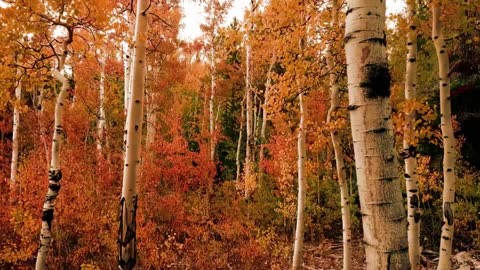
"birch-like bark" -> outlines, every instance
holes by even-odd
[[[405,172],[404,176],[406,181],[407,199],[408,233],[409,257],[411,269],[415,270],[420,268],[420,220],[421,218],[419,206],[420,201],[419,198],[417,174],[416,169],[417,165],[416,156],[416,146],[412,143],[414,138],[412,132],[416,119],[416,114],[412,111],[407,112],[405,121],[403,147],[403,156],[405,164]],[[408,102],[416,102],[417,68],[417,50],[416,9],[416,0],[407,0],[407,18],[409,26],[407,36],[407,47],[408,51],[406,65],[405,90],[405,97]]]
[[[99,107],[97,125],[97,152],[98,160],[99,162],[103,152],[103,148],[105,133],[105,125],[106,121],[105,108],[105,65],[106,58],[103,51],[99,58],[100,69],[101,68],[100,74],[99,91]]]
[[[60,148],[63,141],[64,134],[63,129],[63,114],[65,101],[67,96],[67,91],[69,87],[69,82],[65,75],[60,72],[64,69],[65,60],[68,54],[68,46],[72,41],[72,35],[69,29],[69,38],[63,44],[62,49],[62,53],[58,67],[58,69],[53,70],[52,74],[55,79],[62,84],[60,91],[58,95],[55,107],[54,127],[52,143],[51,157],[49,175],[49,182],[47,194],[43,205],[41,217],[42,221],[40,237],[40,247],[37,254],[35,270],[44,270],[46,267],[47,254],[51,248],[52,242],[52,233],[51,228],[54,215],[55,202],[60,188],[60,183],[62,176],[60,161]]]
[[[215,136],[215,127],[214,108],[215,86],[216,88],[215,74],[216,70],[215,63],[215,56],[214,41],[212,38],[211,59],[211,88],[209,100],[209,121],[210,143],[210,161],[214,161],[216,143]]]
[[[340,189],[340,196],[342,220],[343,242],[343,270],[350,270],[352,267],[351,238],[351,213],[348,186],[346,179],[346,167],[345,167],[343,151],[341,145],[341,141],[338,135],[338,130],[335,128],[331,128],[330,135],[333,147],[336,164],[337,179]],[[337,76],[334,71],[335,69],[335,61],[333,57],[334,53],[334,44],[330,43],[328,47],[327,52],[327,63],[331,72],[329,76],[330,84],[330,92],[331,102],[327,117],[327,124],[330,124],[334,120],[340,104],[339,87],[337,81]],[[337,0],[332,0],[332,19],[331,26],[332,28],[339,27],[338,22],[338,5]]]
[[[390,76],[387,63],[386,51],[385,0],[347,0],[347,9],[345,42],[349,96],[349,107],[356,166],[357,182],[360,200],[366,257],[366,269],[409,269],[406,215],[402,197],[398,165],[395,156],[393,130],[391,118],[390,93]]]
[[[304,225],[304,216],[306,193],[306,188],[304,168],[305,158],[306,153],[305,148],[305,139],[304,116],[305,113],[304,108],[303,99],[303,95],[301,92],[299,95],[299,103],[300,113],[299,128],[297,138],[297,151],[298,158],[297,162],[298,180],[297,212],[296,228],[295,233],[294,251],[292,268],[296,270],[298,269],[302,269],[303,253]]]
[[[262,108],[262,120],[260,133],[260,137],[261,141],[259,155],[259,163],[262,164],[264,156],[264,151],[266,140],[266,128],[267,122],[268,112],[267,108],[270,96],[270,90],[272,82],[271,75],[272,77],[272,70],[276,60],[276,56],[275,51],[272,56],[272,57],[269,69],[267,75],[267,79],[265,85],[264,102]]]
[[[21,100],[22,83],[21,80],[21,69],[17,67],[17,74],[18,80],[17,85],[15,89],[15,101],[13,117],[13,123],[12,146],[12,150],[11,169],[10,184],[12,185],[16,184],[17,180],[18,170],[18,162],[19,142],[18,135],[20,123],[20,110],[19,108]]]
[[[140,154],[142,134],[145,72],[147,29],[147,19],[149,4],[149,0],[137,0],[135,31],[135,49],[132,68],[133,75],[131,84],[132,88],[127,117],[127,126],[125,131],[127,135],[126,151],[124,164],[122,196],[120,202],[119,233],[118,245],[119,253],[118,262],[120,269],[128,270],[133,269],[136,263],[136,220],[137,198],[136,186],[140,165]]]
[[[239,135],[237,144],[236,161],[236,184],[238,185],[240,180],[241,172],[240,152],[241,150],[242,141],[244,126],[245,117],[244,108],[244,103],[245,99],[243,99],[241,103],[241,115],[240,124]]]
[[[248,42],[248,35],[245,42],[246,52],[246,63],[245,86],[246,115],[246,151],[244,169],[245,198],[249,197],[252,190],[253,190],[254,180],[252,174],[252,159],[253,137],[253,118],[252,109],[253,111],[252,102],[252,97],[250,81],[250,46]]]
[[[450,96],[449,63],[448,55],[440,21],[441,11],[441,1],[439,0],[432,3],[433,20],[432,25],[432,37],[438,59],[439,75],[440,101],[441,129],[443,141],[443,148],[444,152],[443,159],[443,175],[444,179],[443,196],[443,222],[440,246],[440,257],[438,267],[439,270],[449,270],[452,266],[451,262],[454,227],[454,216],[453,207],[455,196],[455,139],[452,125]]]

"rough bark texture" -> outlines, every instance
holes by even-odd
[[[344,161],[344,157],[340,139],[338,135],[338,132],[334,127],[330,132],[336,163],[337,179],[340,189],[341,206],[342,216],[343,244],[343,270],[349,270],[352,268],[351,238],[351,213],[350,204],[347,181],[346,180],[346,169]],[[337,82],[337,75],[335,72],[335,61],[333,57],[334,53],[333,48],[333,44],[330,44],[327,51],[328,56],[327,59],[327,63],[331,72],[332,72],[329,77],[330,83],[330,92],[331,102],[327,117],[327,123],[330,124],[334,120],[340,104],[339,88]],[[338,27],[338,5],[337,0],[332,0],[332,28]]]
[[[394,150],[394,142],[391,117],[390,96],[390,77],[387,64],[385,26],[385,0],[349,0],[347,9],[345,43],[347,66],[350,117],[355,156],[357,180],[360,202],[366,255],[367,269],[409,269],[406,215],[402,197],[398,165]]]
[[[447,270],[451,269],[452,244],[454,229],[454,218],[453,207],[455,196],[455,141],[452,124],[451,113],[450,91],[449,68],[449,61],[440,21],[441,9],[441,1],[434,1],[432,4],[433,19],[432,30],[432,36],[438,60],[439,74],[440,102],[441,128],[442,133],[444,154],[443,159],[443,175],[444,179],[443,196],[443,222],[440,247],[440,256],[438,270]]]
[[[19,108],[21,100],[22,83],[20,77],[21,79],[21,72],[20,68],[17,68],[17,74],[18,80],[17,85],[15,89],[15,99],[16,97],[13,116],[13,123],[12,146],[12,150],[11,169],[10,184],[14,185],[17,181],[17,175],[19,143],[18,134],[20,123],[20,112]]]
[[[41,217],[42,221],[40,237],[40,247],[37,254],[35,270],[42,270],[46,268],[47,255],[51,247],[52,241],[52,223],[54,215],[55,203],[60,187],[60,182],[62,178],[62,175],[60,163],[60,148],[64,137],[63,128],[63,121],[62,117],[69,84],[68,79],[62,74],[59,72],[64,69],[64,65],[68,52],[67,48],[72,39],[71,34],[69,39],[63,43],[62,54],[60,58],[60,62],[57,69],[52,72],[54,78],[62,84],[60,91],[58,95],[55,107],[54,126],[51,153],[51,157],[49,175],[49,182],[47,194],[43,205]]]
[[[306,193],[306,188],[304,168],[306,151],[305,150],[305,140],[304,113],[303,95],[301,92],[299,95],[299,101],[300,115],[299,128],[297,138],[297,151],[298,159],[297,163],[298,181],[297,209],[297,215],[295,235],[294,250],[292,268],[296,270],[297,269],[302,269],[303,255],[304,224],[304,216]]]
[[[142,134],[145,73],[147,26],[147,17],[149,5],[149,0],[139,0],[137,3],[137,13],[135,28],[135,51],[133,61],[133,71],[131,96],[128,109],[127,118],[127,126],[126,130],[127,138],[123,177],[123,181],[122,196],[120,201],[119,234],[118,244],[119,252],[119,265],[120,269],[133,269],[136,263],[136,217],[137,199],[136,186],[138,171],[140,167],[140,154]]]
[[[416,147],[412,142],[414,138],[413,129],[416,118],[414,111],[409,111],[406,115],[404,131],[403,150],[403,156],[405,164],[405,177],[407,194],[408,230],[409,257],[411,268],[413,270],[419,269],[420,265],[420,211],[419,206],[420,202],[418,188],[418,184],[416,168],[417,167],[416,154]],[[416,0],[407,0],[407,18],[409,26],[407,37],[407,47],[408,51],[406,65],[405,92],[405,97],[408,102],[416,102],[417,66],[417,41],[416,18]]]

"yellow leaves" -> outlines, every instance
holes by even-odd
[[[430,169],[431,157],[429,156],[419,156],[417,159],[417,176],[419,187],[419,191],[422,196],[422,201],[426,202],[434,198],[433,194],[437,193],[440,194],[442,191],[441,176],[439,172],[431,168]]]
[[[96,265],[94,264],[96,263],[83,263],[82,265],[81,263],[80,269],[83,270],[100,270],[100,268]]]

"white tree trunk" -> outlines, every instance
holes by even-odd
[[[440,21],[441,9],[441,1],[433,1],[432,6],[433,15],[432,36],[438,60],[439,74],[440,102],[441,127],[443,142],[443,148],[444,152],[443,159],[443,174],[444,178],[443,197],[443,222],[440,247],[440,257],[438,267],[439,270],[447,270],[451,269],[452,244],[454,229],[454,216],[453,207],[455,196],[455,157],[456,153],[455,148],[456,143],[452,126],[450,94],[449,65],[448,55]]]
[[[216,143],[215,134],[215,127],[214,108],[215,86],[216,88],[215,81],[215,74],[216,70],[215,65],[215,51],[213,47],[214,45],[214,40],[212,40],[211,59],[211,88],[209,100],[209,120],[210,142],[210,161],[214,161]]]
[[[236,184],[238,185],[240,180],[241,172],[240,152],[241,150],[242,141],[244,126],[245,117],[244,108],[244,100],[246,99],[243,99],[241,103],[241,112],[240,127],[238,140],[237,144],[236,161]]]
[[[345,42],[349,96],[349,106],[355,157],[358,187],[362,217],[366,255],[367,269],[409,269],[406,215],[402,197],[398,166],[395,154],[390,102],[390,77],[388,69],[386,53],[385,20],[385,1],[371,0],[349,0],[347,9]]]
[[[417,165],[416,158],[416,148],[413,142],[414,137],[413,128],[417,117],[413,111],[409,111],[406,115],[404,131],[403,150],[403,156],[405,164],[405,174],[407,197],[408,233],[409,257],[411,268],[413,270],[419,269],[420,265],[420,219],[421,219],[419,206],[420,202],[419,198],[417,174],[416,169]],[[416,5],[416,0],[407,0],[407,18],[409,26],[407,37],[407,47],[408,51],[406,65],[405,90],[405,97],[408,102],[416,102],[417,68],[417,43],[416,14],[417,10]]]
[[[68,41],[63,42],[62,54],[58,68],[52,71],[53,77],[62,84],[61,89],[58,95],[55,108],[54,129],[52,143],[51,158],[49,176],[49,182],[48,189],[42,210],[42,221],[40,237],[40,247],[37,254],[35,270],[45,270],[47,255],[51,247],[52,241],[52,234],[51,227],[54,215],[55,202],[59,192],[62,175],[60,163],[60,147],[64,137],[63,128],[63,121],[62,117],[64,109],[64,106],[67,95],[67,91],[69,87],[69,82],[65,75],[60,73],[63,70],[65,61],[68,53],[67,49],[72,37],[70,36]]]
[[[260,165],[263,161],[264,155],[264,146],[266,142],[266,128],[267,122],[268,112],[267,108],[270,96],[270,90],[272,82],[271,81],[272,70],[276,60],[276,56],[274,51],[271,61],[268,73],[267,74],[267,79],[265,85],[264,102],[262,108],[262,119],[260,135],[261,142],[259,156],[259,161]]]
[[[338,135],[338,130],[334,127],[330,132],[336,163],[337,179],[340,188],[343,240],[343,270],[350,270],[352,267],[351,238],[351,213],[348,187],[346,179],[346,168],[344,162],[344,157],[341,145],[341,140]],[[336,70],[335,65],[335,61],[333,57],[336,54],[333,49],[334,45],[330,44],[327,50],[327,58],[329,69],[331,73],[329,76],[330,84],[330,92],[331,102],[327,117],[327,123],[330,124],[332,120],[334,120],[340,104],[339,87],[337,81],[337,75],[334,71]],[[337,0],[332,0],[332,28],[339,27],[338,22],[338,5]]]
[[[105,64],[106,58],[103,54],[105,52],[101,52],[102,54],[99,58],[100,67],[101,69],[100,73],[99,98],[99,107],[97,125],[97,152],[98,160],[99,162],[103,152],[103,148],[105,133],[105,124],[106,120],[105,109],[105,71]]]
[[[296,229],[295,234],[294,251],[292,268],[296,270],[298,269],[302,269],[303,253],[304,225],[304,216],[306,193],[306,186],[304,168],[306,151],[305,150],[305,140],[304,113],[303,94],[300,92],[299,97],[300,119],[297,140],[298,162],[297,160],[298,182],[297,211]]]
[[[12,185],[16,184],[17,180],[18,168],[17,170],[18,164],[18,160],[19,142],[18,135],[20,123],[20,111],[19,107],[21,103],[21,90],[22,92],[21,72],[20,68],[17,68],[17,74],[18,80],[17,85],[15,89],[15,99],[13,119],[13,124],[12,147],[11,171],[10,181],[11,186]]]
[[[247,37],[245,48],[246,46],[246,66],[245,85],[246,97],[245,95],[246,103],[246,150],[244,170],[244,180],[245,198],[248,198],[253,188],[254,183],[252,183],[254,180],[252,174],[252,155],[253,133],[253,120],[252,109],[253,111],[252,102],[252,97],[250,81],[250,46],[248,43],[248,39]]]
[[[124,49],[125,50],[124,55],[124,70],[125,68],[124,75],[124,110],[126,115],[128,109],[131,92],[132,67],[133,62],[132,61],[134,52],[133,37],[135,29],[135,24],[130,19],[128,14],[127,17],[129,28],[127,35],[127,43]]]
[[[118,246],[119,248],[119,265],[120,269],[128,270],[133,269],[136,263],[136,220],[137,198],[136,186],[140,165],[140,154],[142,134],[145,72],[147,29],[147,17],[149,5],[149,0],[138,0],[136,12],[135,37],[135,51],[133,60],[133,75],[131,84],[132,88],[127,117],[127,125],[126,130],[127,138],[123,177],[123,181],[122,196],[120,202],[120,218]]]

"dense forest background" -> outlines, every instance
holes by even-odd
[[[178,1],[152,1],[149,5],[147,34],[139,37],[146,42],[145,86],[142,137],[140,166],[137,185],[136,237],[139,269],[283,269],[290,266],[297,218],[297,153],[300,115],[304,117],[302,130],[305,134],[305,189],[304,238],[307,254],[328,249],[326,243],[342,243],[342,216],[334,150],[331,143],[331,131],[339,137],[344,158],[351,211],[353,242],[358,243],[362,236],[362,219],[356,182],[355,162],[349,116],[344,41],[346,5],[339,1],[337,24],[332,24],[333,12],[329,1],[313,0],[296,1],[286,0],[252,1],[242,21],[236,20],[226,26],[223,22],[231,3],[227,1],[207,0],[200,3],[207,16],[200,38],[189,43],[178,38],[182,13]],[[31,269],[35,264],[42,218],[42,206],[48,185],[56,101],[63,85],[50,71],[56,68],[63,55],[62,46],[67,46],[64,73],[69,82],[64,102],[61,154],[61,189],[56,200],[52,230],[53,242],[48,257],[48,269],[115,269],[118,261],[119,202],[122,192],[128,89],[134,40],[135,1],[20,0],[3,2],[0,12],[0,177],[0,269]],[[417,117],[411,128],[416,154],[421,216],[421,250],[438,253],[441,237],[443,176],[442,171],[443,143],[440,128],[438,65],[431,34],[432,20],[429,3],[417,0],[417,100],[406,101],[404,95],[407,46],[408,18],[402,13],[388,17],[386,41],[391,83],[391,102],[399,171],[403,170],[402,145],[406,115],[414,111]],[[441,17],[450,67],[452,113],[457,152],[455,165],[456,184],[454,252],[480,250],[480,106],[480,2],[473,0],[444,0]],[[332,73],[339,88],[339,106],[332,121],[328,121]],[[12,174],[12,153],[16,144],[18,148],[18,165]],[[18,113],[17,129],[14,143],[14,118]],[[403,195],[406,205],[407,195],[403,178]]]

